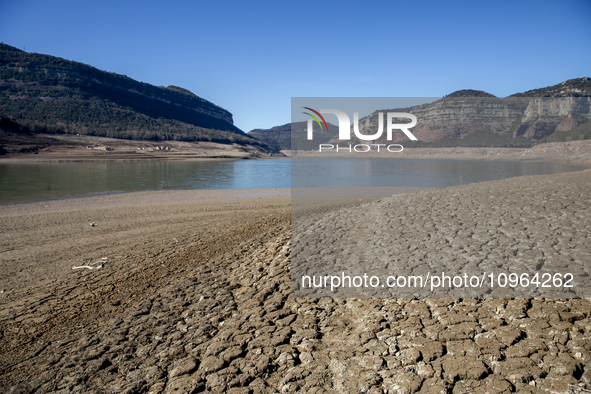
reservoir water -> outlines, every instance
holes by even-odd
[[[444,187],[525,175],[547,174],[578,170],[582,167],[553,163],[440,160],[368,159],[316,159],[283,159],[216,161],[189,161],[87,162],[46,162],[0,163],[0,204],[3,204],[119,192],[172,189],[237,189],[335,186],[403,186]]]

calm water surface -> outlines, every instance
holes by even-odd
[[[179,189],[191,190],[198,189],[234,189],[290,187],[290,160],[286,159],[268,160],[202,161],[156,161],[134,162],[74,162],[52,163],[0,163],[0,204],[109,193],[150,190]]]
[[[283,188],[294,187],[339,186],[406,186],[443,187],[506,178],[515,176],[556,173],[583,169],[581,167],[552,163],[433,160],[343,159],[270,159],[265,160],[211,161],[103,162],[29,163],[0,163],[0,204],[61,198],[106,193],[148,190],[179,189],[220,189]]]
[[[294,159],[292,167],[292,187],[344,186],[403,186],[430,187],[439,188],[486,181],[498,180],[516,176],[549,174],[581,170],[585,167],[555,163],[452,160],[375,159]]]

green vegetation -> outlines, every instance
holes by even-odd
[[[591,139],[591,122],[587,122],[572,129],[566,132],[556,132],[540,141],[541,143],[548,142],[563,142],[581,140]]]
[[[9,116],[20,125],[20,130],[36,133],[58,133],[81,134],[139,140],[157,140],[208,141],[212,142],[265,145],[261,142],[248,136],[232,124],[232,115],[226,110],[182,88],[174,86],[159,87],[139,82],[125,76],[99,70],[84,64],[46,55],[28,53],[0,43],[0,111]]]
[[[22,132],[22,127],[16,122],[11,119],[7,116],[3,114],[0,114],[0,131],[18,132]]]
[[[489,93],[483,91],[477,90],[467,89],[462,90],[456,91],[450,94],[445,96],[446,97],[452,98],[465,97],[493,97],[491,98],[497,97]]]
[[[514,94],[508,97],[586,97],[591,96],[591,78],[587,77],[578,78],[565,81],[556,85],[538,89],[531,90],[523,93]]]
[[[248,132],[248,135],[258,139],[264,142],[267,146],[275,151],[279,151],[283,149],[291,150],[291,124],[287,123],[289,124],[274,127],[270,129],[255,129]]]
[[[4,114],[0,114],[0,155],[4,155],[10,152],[4,148],[7,146],[17,147],[15,151],[22,152],[34,152],[52,145],[61,145],[63,143],[55,139],[32,134],[28,128],[11,119]]]

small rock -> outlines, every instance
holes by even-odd
[[[223,368],[224,364],[224,361],[214,356],[211,356],[204,359],[201,364],[199,370],[205,373],[212,373],[217,371]]]
[[[194,371],[197,367],[197,363],[193,357],[187,357],[180,360],[175,361],[171,366],[169,370],[169,377],[172,378],[183,375],[188,374]]]

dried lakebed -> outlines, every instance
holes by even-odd
[[[580,392],[591,387],[591,301],[586,299],[549,299],[539,298],[489,299],[467,298],[397,299],[291,298],[291,240],[289,217],[280,201],[257,201],[245,215],[202,217],[202,222],[186,230],[191,236],[172,245],[167,243],[121,252],[122,245],[107,245],[99,252],[107,254],[112,247],[125,256],[113,260],[100,270],[83,270],[3,294],[0,312],[1,390],[10,392],[159,393],[276,393],[283,392],[340,393],[344,392],[391,393]],[[536,201],[549,213],[558,215],[553,223],[560,228],[534,226],[540,234],[556,240],[552,247],[559,254],[577,253],[572,259],[589,261],[591,171],[520,178],[440,190],[426,190],[413,196],[418,216],[433,215],[437,205],[420,201],[445,201],[456,193],[454,205],[478,211],[471,198],[480,188],[492,186],[500,198],[478,217],[482,221],[498,216],[526,218],[534,223],[541,218]],[[165,233],[172,237],[182,230],[161,222],[155,234]],[[467,227],[454,229],[453,241],[466,242]],[[560,212],[576,206],[576,220],[560,219]],[[409,226],[405,237],[419,234],[422,227]],[[518,188],[526,187],[534,202],[522,198]],[[163,209],[177,211],[180,219],[187,213],[162,202]],[[519,237],[518,231],[504,228],[504,237]],[[387,204],[409,195],[389,198],[372,204]],[[140,221],[143,207],[134,212]],[[503,229],[503,222],[490,224]],[[331,213],[333,223],[340,215]],[[501,238],[496,231],[489,238]],[[520,198],[520,205],[509,203]],[[438,230],[443,238],[446,229]]]
[[[292,286],[295,296],[379,297],[383,298],[402,297],[420,298],[431,297],[477,298],[482,296],[499,298],[548,297],[591,297],[590,174],[588,170],[581,173],[564,173],[557,176],[523,177],[439,190],[429,190],[409,195],[401,195],[333,212],[321,217],[297,214],[299,206],[306,206],[307,192],[292,193],[294,211],[292,231]]]

